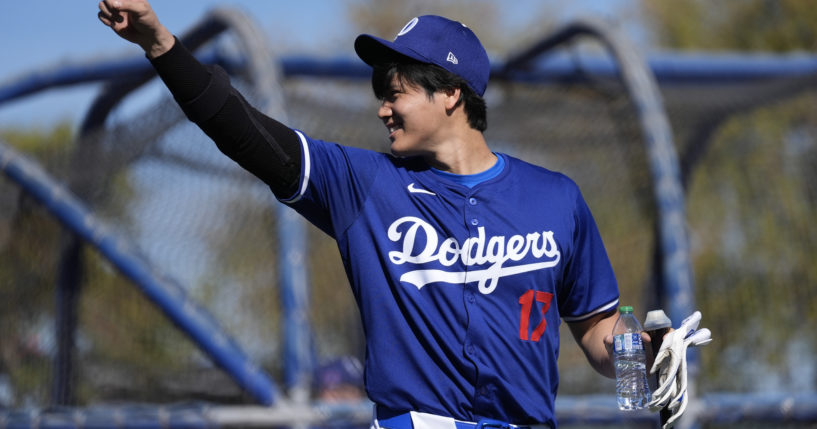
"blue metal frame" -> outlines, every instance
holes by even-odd
[[[710,54],[660,53],[646,58],[647,67],[661,85],[706,84],[730,84],[756,80],[811,75],[817,73],[817,55],[801,54],[759,54],[749,55],[729,54]],[[44,90],[108,80],[117,77],[127,77],[153,71],[150,65],[142,55],[124,58],[81,61],[70,64],[59,63],[45,69],[38,69],[0,83],[0,105]],[[620,68],[608,57],[583,55],[578,57],[555,53],[547,56],[547,60],[534,61],[523,69],[514,69],[512,75],[503,75],[503,70],[507,70],[506,62],[496,61],[492,78],[535,83],[582,81],[589,75],[595,78],[618,78]],[[369,79],[370,68],[358,60],[350,57],[322,58],[290,55],[279,57],[277,63],[284,77],[304,76],[361,79]],[[226,57],[220,52],[209,51],[197,55],[205,63],[219,63],[229,70],[241,70],[246,67],[245,60]]]

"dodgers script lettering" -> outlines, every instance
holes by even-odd
[[[388,229],[388,239],[396,243],[401,250],[390,251],[388,255],[391,262],[398,265],[407,264],[424,264],[437,262],[444,267],[452,267],[458,260],[467,267],[477,266],[485,268],[458,272],[441,269],[419,269],[405,272],[399,280],[414,285],[419,289],[431,283],[441,283],[462,284],[478,282],[479,291],[485,295],[494,292],[500,278],[517,274],[554,267],[560,262],[560,255],[552,231],[535,232],[524,235],[519,234],[508,237],[501,235],[486,237],[484,227],[479,227],[477,236],[467,238],[461,244],[450,236],[441,241],[436,230],[429,224],[420,218],[408,216],[394,221]],[[531,254],[538,262],[508,266],[504,265],[509,261],[520,261]],[[425,245],[418,249],[414,248],[424,241]]]

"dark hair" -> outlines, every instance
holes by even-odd
[[[486,105],[484,99],[473,91],[464,79],[436,65],[423,63],[411,60],[384,63],[374,66],[372,76],[372,86],[376,97],[380,100],[386,99],[390,91],[392,79],[397,76],[401,83],[414,84],[424,89],[430,99],[438,91],[460,88],[461,93],[458,103],[463,103],[467,119],[471,128],[481,131],[487,130],[487,120]]]

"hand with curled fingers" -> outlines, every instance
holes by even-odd
[[[651,374],[659,373],[659,387],[653,392],[652,400],[647,406],[656,411],[666,407],[670,412],[670,416],[664,425],[664,429],[669,428],[684,412],[688,403],[687,386],[687,348],[691,346],[703,346],[712,341],[710,330],[705,328],[696,330],[702,317],[700,311],[696,311],[681,322],[680,327],[664,336],[663,341],[651,370]]]
[[[160,23],[156,14],[149,3],[145,0],[103,0],[98,3],[99,8],[98,17],[103,24],[110,27],[122,38],[140,46],[150,58],[154,58],[168,51],[175,44],[175,39],[172,33]]]

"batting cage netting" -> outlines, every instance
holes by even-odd
[[[362,360],[364,349],[359,317],[334,241],[278,205],[268,188],[229,160],[182,113],[142,60],[118,64],[130,72],[106,80],[94,105],[81,129],[59,129],[35,139],[29,134],[2,130],[0,196],[0,427],[74,426],[125,426],[127,421],[159,426],[293,425],[328,419],[367,426],[355,402],[365,403],[358,366],[345,364]],[[501,69],[489,88],[487,140],[493,149],[569,175],[578,183],[598,223],[620,284],[622,303],[633,304],[641,321],[649,309],[676,306],[699,309],[715,340],[693,358],[694,401],[689,414],[714,428],[754,422],[815,423],[817,316],[817,70],[814,57],[649,57],[649,71],[659,85],[661,106],[667,117],[682,204],[680,267],[690,264],[691,296],[667,288],[666,269],[679,260],[667,257],[660,186],[674,185],[656,182],[655,136],[645,134],[644,115],[656,122],[617,70],[604,39],[578,36],[565,43],[559,40],[517,69]],[[363,68],[343,63],[296,60],[282,63],[270,53],[252,53],[251,23],[228,32],[233,13],[224,13],[189,32],[189,43],[210,60],[223,62],[236,86],[257,105],[316,138],[387,152],[387,133],[375,114],[377,105]],[[585,412],[600,401],[613,410],[615,383],[594,373],[562,323],[558,416],[564,425],[653,425],[654,416]],[[289,411],[253,421],[253,413],[207,412],[251,405],[272,406],[289,403]],[[357,389],[334,408],[323,394],[344,379]],[[262,63],[270,70],[251,70]]]

